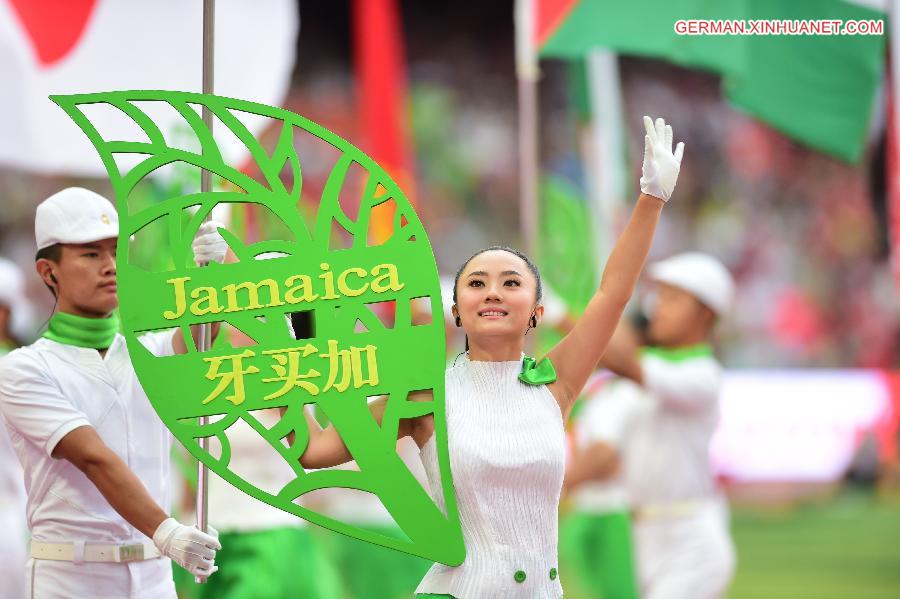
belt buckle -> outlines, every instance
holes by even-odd
[[[118,546],[119,562],[124,562],[139,561],[144,559],[144,545],[140,543]]]

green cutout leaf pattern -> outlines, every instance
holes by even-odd
[[[259,500],[337,532],[450,565],[462,563],[465,553],[450,473],[444,407],[445,340],[442,320],[413,327],[410,305],[414,298],[430,297],[432,314],[442,314],[437,269],[427,236],[410,202],[383,169],[353,145],[317,124],[287,110],[236,99],[185,92],[140,90],[108,92],[51,97],[89,137],[109,172],[120,220],[117,263],[121,321],[135,370],[158,415],[188,451],[226,481]],[[253,203],[269,209],[281,219],[291,238],[248,244],[227,230],[221,232],[239,261],[196,268],[189,245],[204,218],[219,203]],[[377,495],[407,538],[389,537],[334,520],[295,502],[308,492],[329,487],[353,488]],[[242,419],[292,467],[296,478],[275,493],[259,488],[231,470],[227,430]],[[396,434],[401,420],[434,413],[444,504],[438,508],[396,453]],[[186,355],[153,357],[137,338],[146,332],[179,327],[188,337],[191,324],[222,321],[246,333],[256,344],[237,348],[224,341],[203,354],[191,347]],[[177,163],[209,171],[226,183],[224,190],[180,195],[131,213],[128,200],[141,181],[161,168]],[[360,469],[305,471],[298,462],[309,439],[303,411],[312,404],[323,412],[340,434]],[[301,130],[340,151],[322,192],[314,223],[308,226],[298,209],[303,177],[294,137]],[[153,273],[129,261],[129,239],[161,218],[167,227],[173,270]],[[212,134],[200,117],[200,107],[207,106],[220,126],[245,144],[261,174],[262,183],[224,162]],[[144,141],[105,139],[81,108],[99,104],[124,113],[147,135]],[[157,102],[179,112],[198,142],[198,153],[171,146],[145,109]],[[269,153],[240,121],[241,112],[269,117],[279,132],[273,151]],[[340,202],[352,166],[362,167],[367,177],[354,218],[350,218]],[[381,243],[372,243],[372,212],[391,200],[396,207],[393,234]],[[292,334],[285,315],[300,310],[313,312],[314,338],[297,340]],[[386,328],[365,304],[395,301],[395,324]],[[389,396],[380,427],[368,410],[367,397]],[[277,425],[268,426],[253,412],[270,408],[287,408]],[[336,223],[352,236],[352,247],[331,250]],[[137,154],[143,158],[125,173],[116,163],[117,154]],[[200,438],[218,438],[221,449],[216,457],[201,450]],[[409,402],[410,391],[433,389],[432,402]],[[184,286],[185,301],[180,311],[177,300],[179,284]],[[257,256],[276,251],[282,256],[260,261]],[[297,437],[291,447],[284,440],[292,431]],[[200,416],[210,416],[208,425],[197,425]],[[359,319],[367,331],[354,332]]]

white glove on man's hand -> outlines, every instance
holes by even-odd
[[[202,224],[198,229],[197,233],[192,243],[192,248],[194,255],[195,262],[199,265],[212,262],[223,263],[228,247],[228,246],[222,235],[218,232],[218,228],[224,228],[224,223],[212,220]]]
[[[219,569],[214,564],[216,552],[221,546],[218,540],[218,532],[213,528],[209,526],[209,533],[205,533],[193,526],[183,525],[171,517],[161,523],[153,535],[152,539],[160,553],[171,559],[195,576],[207,577]]]
[[[657,118],[655,124],[647,115],[643,119],[646,131],[644,156],[640,184],[641,192],[668,201],[674,190],[680,168],[684,147],[683,142],[679,142],[673,154],[672,148],[673,134],[671,126],[667,125],[662,118]]]

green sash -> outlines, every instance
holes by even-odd
[[[59,343],[85,348],[106,349],[111,345],[119,328],[119,322],[116,314],[106,318],[88,318],[62,312],[56,312],[49,321],[48,329],[43,336]]]

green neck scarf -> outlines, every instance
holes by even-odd
[[[556,381],[557,377],[556,371],[549,358],[546,357],[538,361],[531,357],[526,355],[523,359],[521,372],[518,376],[519,380],[530,385],[542,385],[549,384]]]
[[[713,357],[713,351],[711,345],[704,343],[675,349],[670,349],[658,347],[645,347],[641,349],[642,355],[650,355],[671,362],[678,362],[703,357]]]
[[[49,321],[48,329],[43,336],[59,343],[78,347],[98,349],[106,349],[111,345],[119,328],[119,321],[115,314],[107,318],[88,318],[62,312],[56,312]]]

